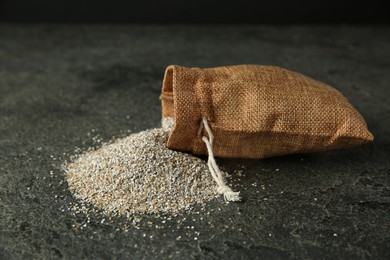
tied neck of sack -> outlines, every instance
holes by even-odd
[[[226,202],[233,201],[240,201],[241,199],[238,192],[234,192],[226,183],[225,178],[226,173],[222,172],[218,166],[215,160],[213,149],[214,141],[214,136],[206,118],[204,116],[201,121],[197,132],[197,136],[203,141],[206,146],[208,154],[208,167],[211,175],[217,184],[217,192],[223,196]],[[174,118],[170,117],[166,117],[162,119],[162,128],[167,131],[171,131],[174,125]],[[204,129],[207,135],[203,135]]]

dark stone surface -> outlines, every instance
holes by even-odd
[[[169,27],[120,25],[114,26],[10,25],[2,24],[0,28],[0,259],[62,258],[71,259],[166,258],[170,257],[187,259],[212,258],[253,259],[319,258],[390,259],[390,104],[390,27],[233,26]],[[310,76],[328,83],[339,89],[364,116],[375,138],[373,143],[356,148],[312,154],[294,155],[262,160],[219,160],[220,164],[231,173],[238,165],[245,165],[245,177],[234,177],[242,188],[243,202],[226,204],[220,199],[210,202],[207,214],[180,216],[164,223],[151,216],[142,220],[140,229],[128,227],[124,219],[116,219],[100,224],[101,216],[92,214],[73,214],[67,207],[76,201],[67,190],[60,164],[77,148],[84,150],[93,144],[93,137],[97,135],[104,140],[159,126],[160,114],[159,92],[165,67],[170,64],[205,67],[246,63],[278,65]],[[85,228],[81,228],[89,216],[91,221]],[[181,227],[176,224],[186,216]]]

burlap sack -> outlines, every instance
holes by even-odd
[[[366,123],[362,117],[340,92],[325,84],[302,75],[278,67],[251,65],[243,65],[203,69],[199,68],[187,68],[174,65],[167,67],[163,83],[161,98],[162,102],[163,118],[174,117],[174,125],[166,146],[171,149],[190,152],[201,155],[208,155],[206,147],[200,136],[208,135],[204,130],[199,136],[198,131],[203,118],[205,117],[215,138],[213,146],[215,156],[233,158],[261,158],[294,153],[310,152],[341,148],[363,144],[373,140],[373,136],[367,129]]]

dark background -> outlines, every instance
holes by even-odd
[[[384,7],[384,1],[376,0],[359,3],[355,1],[315,1],[311,0],[293,1],[284,1],[278,0],[270,1],[258,0],[230,1],[195,0],[191,1],[177,0],[164,1],[158,0],[133,1],[129,0],[97,0],[93,1],[67,0],[38,0],[34,1],[28,0],[0,0],[0,22],[33,22],[88,23],[92,22],[105,23],[214,23],[270,23],[274,24],[297,23],[338,23],[359,24],[388,23],[388,9]]]
[[[390,29],[387,9],[382,1],[372,0],[362,4],[326,1],[223,1],[187,0],[152,1],[98,0],[92,1],[56,0],[0,0],[0,259],[273,259],[390,259],[390,122],[388,118],[390,114]],[[185,213],[166,221],[154,216],[142,216],[139,229],[127,220],[120,218],[109,219],[103,215],[91,212],[75,212],[71,207],[79,203],[68,189],[62,163],[78,153],[105,142],[160,125],[161,109],[159,98],[164,70],[170,63],[191,67],[210,67],[238,64],[257,64],[274,65],[298,72],[329,84],[339,90],[363,116],[375,138],[373,143],[353,148],[319,153],[301,154],[258,160],[218,160],[218,164],[232,175],[233,188],[241,191],[244,202],[225,204],[221,197],[207,204],[207,211],[201,214]],[[240,166],[244,166],[243,177],[232,174]]]

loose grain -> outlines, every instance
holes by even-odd
[[[188,211],[197,203],[201,205],[217,196],[215,183],[210,175],[206,162],[197,157],[168,149],[165,145],[168,135],[168,131],[158,128],[137,133],[109,144],[103,144],[99,149],[87,152],[81,155],[73,161],[63,165],[69,189],[75,197],[85,203],[89,203],[102,210],[108,215],[117,214],[131,218],[136,214],[167,214],[176,215],[181,211]]]

